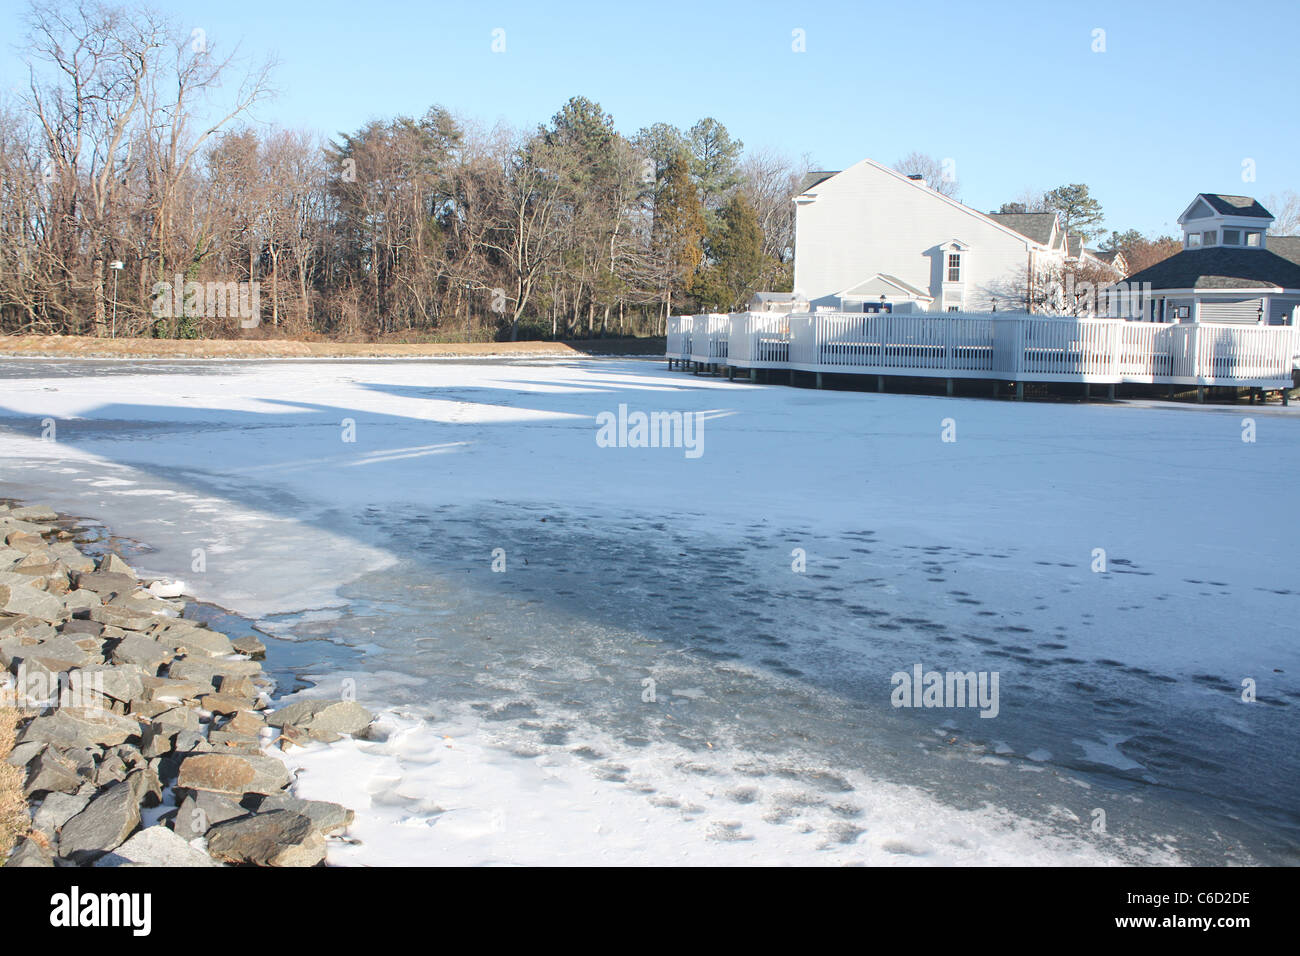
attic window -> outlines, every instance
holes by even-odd
[[[1206,232],[1203,234],[1204,240],[1204,245],[1208,246],[1217,244],[1217,230],[1211,230]]]
[[[1202,243],[1201,233],[1189,232],[1186,237],[1187,241],[1187,246],[1190,248],[1200,247]]]
[[[1246,245],[1252,247],[1259,247],[1261,244],[1261,239],[1262,233],[1258,231],[1246,231]]]
[[[947,256],[947,282],[957,282],[961,281],[961,257],[959,253],[949,253]]]
[[[1240,230],[1236,229],[1223,229],[1223,244],[1236,246],[1241,244],[1240,234]]]

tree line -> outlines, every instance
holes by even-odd
[[[313,133],[255,125],[251,111],[269,95],[272,64],[252,65],[219,51],[201,31],[187,32],[150,10],[81,3],[33,6],[29,18],[30,88],[20,100],[0,108],[0,331],[187,338],[230,335],[240,319],[185,293],[193,284],[257,283],[259,323],[272,334],[359,337],[419,335],[476,339],[659,333],[673,311],[734,311],[758,289],[789,290],[793,259],[794,197],[805,166],[773,152],[748,151],[713,117],[684,130],[661,122],[625,137],[599,104],[580,96],[565,102],[549,122],[530,129],[484,128],[435,105],[421,115],[377,120],[326,141]]]

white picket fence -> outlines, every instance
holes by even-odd
[[[1279,388],[1291,385],[1293,362],[1300,340],[1294,327],[1156,323],[983,313],[925,313],[903,314],[824,313],[808,314],[744,313],[669,317],[667,357],[700,365],[739,368],[786,368],[805,371],[949,378],[979,378],[1010,381],[1224,385]]]

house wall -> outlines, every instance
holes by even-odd
[[[1268,323],[1274,325],[1297,325],[1296,318],[1297,311],[1300,307],[1300,296],[1275,296],[1270,298]]]
[[[1213,300],[1201,299],[1200,321],[1204,323],[1220,323],[1259,324],[1260,297]]]
[[[880,273],[893,275],[935,296],[934,311],[958,304],[967,310],[1007,309],[1008,299],[996,296],[1022,287],[1032,242],[1000,227],[978,213],[951,204],[927,188],[865,160],[814,187],[815,201],[797,205],[794,288],[818,306],[835,305],[834,295]],[[939,246],[955,238],[971,246],[963,256],[963,297],[960,303],[944,297],[944,259]],[[1040,261],[1060,255],[1039,251]]]

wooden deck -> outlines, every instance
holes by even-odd
[[[796,314],[744,313],[669,317],[666,354],[670,361],[726,369],[787,369],[812,372],[1025,382],[1113,384],[1133,383],[1285,389],[1291,387],[1293,365],[1299,343],[1295,327],[1148,323],[1119,320],[966,313],[883,314],[837,313]]]

